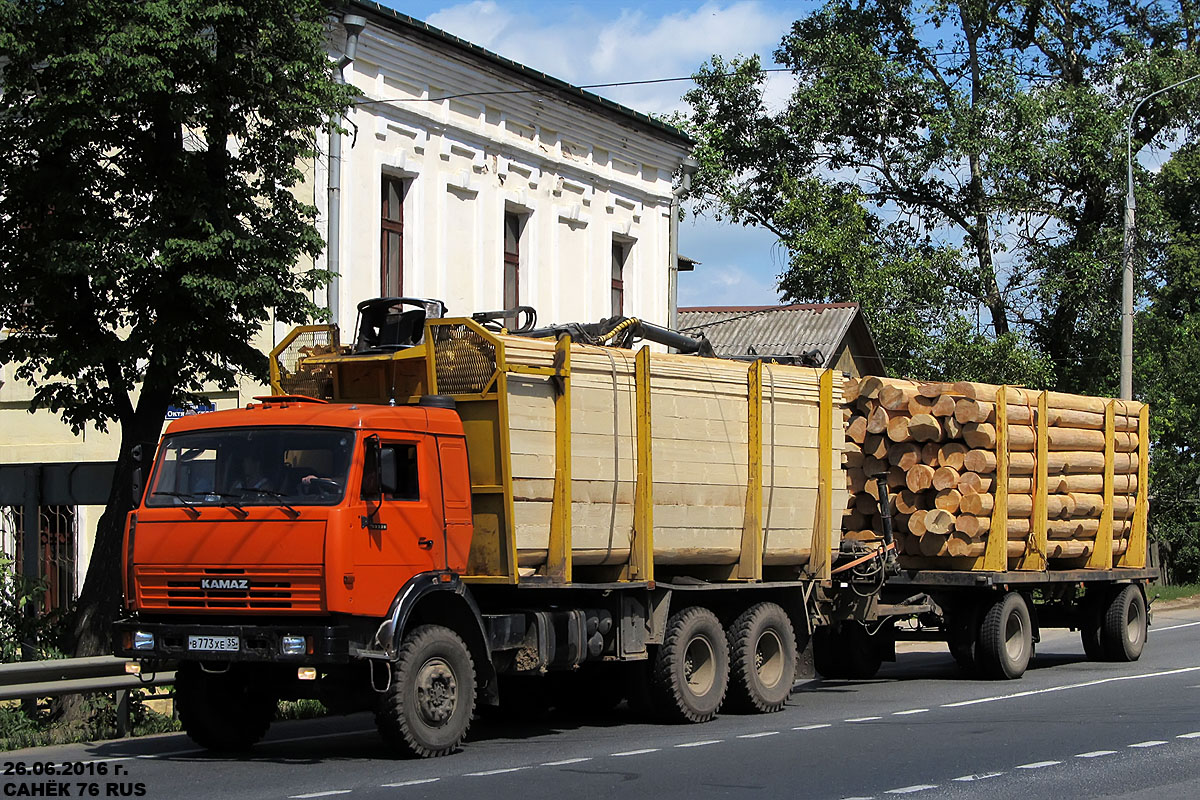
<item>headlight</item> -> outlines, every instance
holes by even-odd
[[[133,640],[133,649],[138,650],[153,650],[155,646],[155,638],[152,633],[139,631],[134,633]]]
[[[282,654],[287,655],[303,655],[306,651],[306,641],[304,636],[296,636],[286,635],[281,638],[280,649]]]

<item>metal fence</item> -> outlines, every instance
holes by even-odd
[[[128,735],[130,728],[129,694],[131,690],[172,684],[175,679],[175,671],[153,673],[149,675],[129,674],[125,668],[132,660],[110,656],[90,657],[0,664],[0,701],[52,697],[68,694],[94,692],[115,692],[117,703],[117,732],[119,736]]]

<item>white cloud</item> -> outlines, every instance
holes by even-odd
[[[526,65],[577,85],[688,76],[713,54],[729,57],[759,52],[766,63],[794,17],[793,12],[774,9],[757,0],[743,0],[731,3],[707,2],[695,9],[655,16],[644,8],[606,13],[594,6],[573,5],[559,8],[552,18],[525,10],[513,10],[491,0],[477,0],[445,8],[429,16],[428,23]],[[596,89],[600,94],[645,113],[660,114],[683,109],[679,98],[691,85],[687,82]],[[772,95],[778,80],[771,83]]]

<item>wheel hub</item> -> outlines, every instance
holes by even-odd
[[[446,724],[453,714],[457,704],[457,681],[449,664],[443,658],[431,658],[423,664],[417,673],[415,682],[417,709],[424,722],[435,727]]]
[[[775,631],[767,630],[760,635],[756,643],[754,656],[755,668],[760,680],[764,686],[775,687],[783,677],[784,671],[783,645]]]
[[[689,642],[685,651],[683,669],[685,682],[694,694],[698,696],[705,695],[713,687],[716,677],[715,654],[711,645],[705,637],[698,636]]]

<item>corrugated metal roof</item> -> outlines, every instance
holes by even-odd
[[[728,357],[752,355],[799,355],[807,351],[820,350],[824,358],[824,366],[828,366],[847,334],[858,313],[858,303],[839,303],[835,304],[800,304],[785,306],[726,307],[704,307],[680,308],[677,316],[681,331],[695,332],[702,331],[712,344],[717,355]]]

